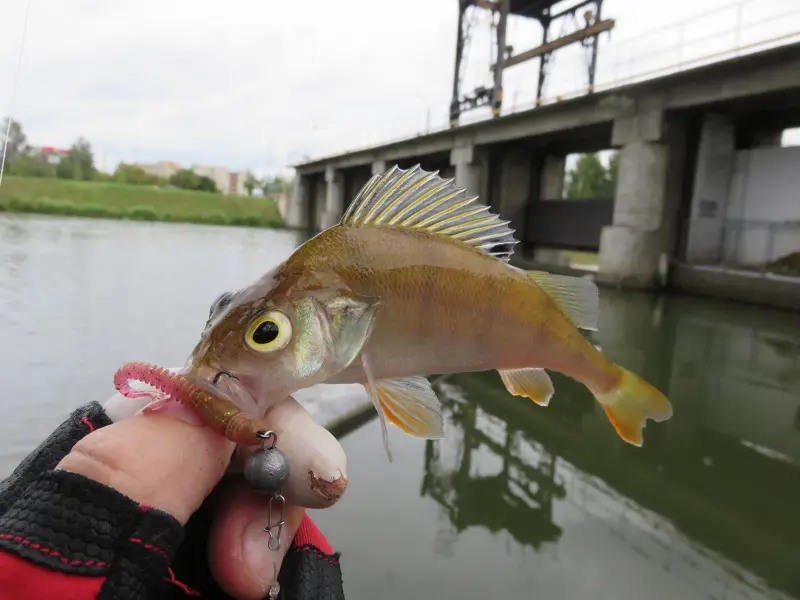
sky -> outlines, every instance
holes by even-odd
[[[215,165],[267,175],[286,173],[293,162],[445,127],[452,89],[458,0],[409,0],[392,4],[384,0],[294,0],[286,3],[257,0],[32,0],[18,87],[14,85],[28,0],[4,0],[0,5],[0,113],[20,120],[31,144],[67,147],[82,135],[92,143],[98,166],[110,172],[121,162],[173,160],[181,163]],[[616,19],[615,30],[600,39],[598,83],[605,83],[724,49],[800,30],[800,5],[779,0],[672,0],[667,3],[638,0],[605,0],[602,15]],[[557,53],[545,95],[566,94],[585,85],[585,58],[579,45]],[[468,52],[465,90],[490,81],[488,13],[481,11]],[[538,61],[529,61],[505,71],[506,110],[521,109],[534,100]],[[511,18],[507,40],[518,52],[541,44],[541,31],[537,23]],[[484,117],[486,112],[466,113],[465,121]]]

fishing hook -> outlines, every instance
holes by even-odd
[[[229,377],[238,381],[239,379],[238,377],[226,370],[220,370],[214,377],[212,381],[214,385],[217,385],[219,380],[223,374]]]

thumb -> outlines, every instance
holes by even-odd
[[[170,514],[184,526],[225,473],[235,445],[202,425],[159,414],[139,414],[96,430],[80,440],[60,462],[56,468],[82,475],[115,489],[138,503],[152,506]]]

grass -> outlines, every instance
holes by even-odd
[[[598,264],[599,257],[597,253],[593,253],[577,251],[562,251],[570,258],[571,264],[575,264],[597,266]]]
[[[163,221],[221,225],[279,228],[284,226],[273,198],[218,194],[103,182],[34,178],[4,177],[0,191],[0,212],[31,213],[147,221]]]

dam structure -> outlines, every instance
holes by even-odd
[[[669,72],[599,89],[593,78],[598,36],[614,26],[614,20],[600,18],[600,2],[581,2],[577,7],[592,6],[584,27],[534,49],[504,57],[494,64],[494,88],[465,93],[459,86],[459,49],[448,125],[440,129],[296,163],[294,185],[284,216],[289,226],[316,232],[337,223],[358,191],[371,176],[395,165],[405,169],[417,164],[453,179],[512,225],[520,242],[511,261],[525,267],[587,274],[602,284],[641,289],[669,288],[776,306],[800,308],[800,273],[786,273],[772,267],[784,257],[800,257],[800,146],[782,146],[783,131],[800,126],[800,32],[747,52],[735,48],[721,59],[710,58],[701,64],[685,64]],[[589,56],[586,88],[569,98],[543,98],[540,85],[532,107],[503,113],[502,71],[519,61],[545,58],[564,45],[587,42]],[[614,151],[619,159],[615,189],[609,197],[568,199],[564,195],[567,156],[598,151]],[[458,29],[466,9],[500,11],[500,22],[515,11],[548,24],[558,16],[553,2],[474,1],[461,1]],[[596,264],[586,272],[559,259],[563,251],[596,254]],[[464,111],[483,106],[492,112],[483,120],[461,124]],[[504,26],[497,25],[496,36],[502,39]]]

